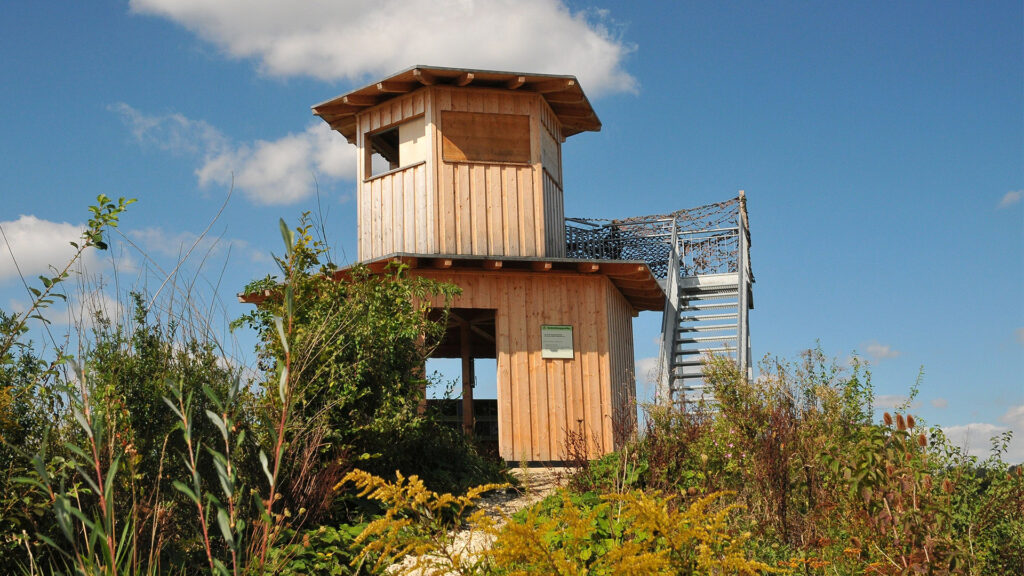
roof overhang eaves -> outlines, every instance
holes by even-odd
[[[664,311],[666,297],[664,290],[646,263],[638,260],[610,260],[540,257],[527,257],[395,253],[356,264],[367,267],[372,273],[382,273],[395,264],[401,264],[413,270],[427,270],[436,272],[463,271],[518,273],[566,273],[580,275],[596,275],[605,276],[637,311]],[[353,266],[334,273],[336,278],[346,278]]]
[[[458,86],[513,89],[519,91],[537,93],[544,97],[561,123],[566,137],[586,131],[600,131],[601,123],[575,76],[563,75],[540,74],[417,65],[398,72],[386,78],[339,96],[312,106],[313,114],[319,116],[333,128],[343,134],[351,143],[355,140],[355,116],[364,110],[424,87],[437,84]]]

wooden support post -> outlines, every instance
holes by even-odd
[[[426,368],[426,360],[413,369],[413,376],[422,381],[421,388],[421,394],[417,408],[417,413],[422,416],[426,414],[427,408],[427,391]],[[425,339],[425,335],[421,334],[417,338],[417,349],[423,350]]]
[[[462,365],[463,401],[463,426],[465,434],[472,435],[474,427],[473,398],[473,382],[474,378],[473,369],[473,361],[471,353],[470,331],[470,326],[469,322],[465,320],[460,320],[460,342]]]

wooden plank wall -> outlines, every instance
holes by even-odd
[[[369,179],[364,160],[366,141],[365,134],[400,123],[428,112],[429,102],[425,91],[420,90],[365,111],[358,117],[359,127],[357,131],[358,163],[358,230],[359,260],[366,260],[397,252],[424,253],[436,253],[436,218],[428,216],[435,213],[432,179],[428,178],[429,161]]]
[[[632,322],[634,314],[633,308],[618,290],[610,282],[606,287],[608,332],[610,339],[609,345],[610,387],[611,391],[613,443],[616,449],[620,449],[636,430],[636,385]]]
[[[502,90],[433,86],[396,98],[360,114],[356,142],[359,149],[359,260],[367,260],[398,252],[508,256],[541,256],[562,257],[566,254],[561,159],[561,127],[554,113],[540,95]],[[442,161],[441,112],[450,111],[523,115],[530,117],[530,163],[446,162]],[[364,158],[367,133],[395,125],[425,113],[429,153],[426,163],[368,178]]]
[[[565,257],[565,231],[561,160],[561,130],[559,121],[547,103],[542,100],[539,102],[540,116],[540,138],[544,207],[545,231],[545,255],[553,257]]]
[[[595,458],[617,448],[614,417],[624,411],[620,405],[633,396],[632,382],[627,376],[632,374],[632,309],[605,276],[583,274],[458,271],[447,272],[418,269],[413,273],[455,283],[462,288],[462,294],[452,302],[453,307],[495,309],[500,456],[507,460],[553,461],[566,459],[567,430],[584,435],[590,457]],[[575,355],[572,360],[541,358],[541,324],[573,325]]]
[[[540,179],[536,175],[535,165],[539,163],[539,154],[531,140],[531,164],[463,162],[442,162],[441,137],[434,133],[434,158],[439,159],[436,201],[437,207],[437,243],[440,253],[487,255],[542,256],[544,252],[543,202]],[[531,134],[536,133],[538,96],[497,90],[433,87],[433,130],[443,129],[440,118],[443,111],[477,112],[525,115],[531,117]]]

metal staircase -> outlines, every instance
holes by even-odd
[[[753,278],[749,257],[750,239],[745,196],[742,190],[738,197],[729,201],[663,215],[608,221],[567,219],[567,249],[571,257],[644,260],[661,280],[667,298],[664,312],[657,396],[659,403],[671,404],[686,410],[698,409],[713,403],[704,376],[705,365],[711,357],[726,356],[737,362],[740,372],[751,376],[748,312],[753,308],[752,290]]]
[[[660,403],[671,403],[684,409],[705,407],[714,402],[703,373],[705,366],[711,357],[727,356],[737,362],[740,373],[751,375],[748,314],[753,305],[751,286],[753,282],[749,256],[750,241],[745,199],[741,191],[733,224],[702,228],[674,229],[665,286],[667,300],[664,314],[658,397]],[[709,255],[717,255],[716,266],[711,266]]]

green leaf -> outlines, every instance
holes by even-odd
[[[259,455],[259,459],[263,470],[271,487],[274,485],[273,477],[270,471],[267,457],[264,451],[260,449]]]
[[[274,320],[275,326],[277,330],[279,338],[285,353],[288,354],[289,350],[288,342],[284,326],[283,318],[275,315]]]
[[[112,462],[105,481],[104,490],[104,494],[107,498],[111,498],[113,495],[113,481],[118,471],[120,460],[120,456],[117,456]]]
[[[93,437],[93,431],[86,418],[84,414],[75,406],[72,410],[74,417],[91,440]]]
[[[287,368],[283,364],[280,368],[279,393],[280,398],[282,405],[286,404],[288,381],[289,372]]]
[[[217,414],[208,409],[205,411],[208,418],[219,430],[221,434],[225,441],[229,440],[228,439],[228,432],[224,420]]]
[[[283,240],[286,246],[287,252],[290,258],[293,253],[293,241],[294,237],[293,233],[283,219],[279,219],[279,224]]]
[[[230,521],[225,509],[219,508],[217,512],[217,517],[218,525],[223,536],[231,548],[235,548],[234,536],[231,530]]]
[[[175,479],[172,484],[174,488],[183,493],[190,498],[193,502],[197,504],[199,503],[199,499],[191,488],[182,482]]]

